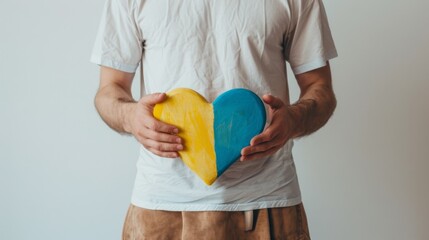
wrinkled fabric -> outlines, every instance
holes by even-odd
[[[91,59],[94,63],[127,72],[135,72],[141,60],[143,71],[143,94],[166,92],[178,87],[190,88],[198,92],[211,102],[222,93],[233,88],[247,88],[261,96],[268,93],[281,98],[286,104],[290,103],[286,70],[287,61],[295,74],[300,74],[326,65],[326,61],[337,56],[323,5],[321,0],[263,0],[259,1],[237,0],[180,0],[107,0]],[[291,140],[281,149],[270,157],[246,162],[236,162],[211,186],[207,186],[178,159],[167,159],[156,156],[142,146],[137,164],[137,173],[131,202],[135,205],[144,208],[177,211],[205,211],[215,210],[232,211],[291,206],[302,202],[292,152],[293,141]]]

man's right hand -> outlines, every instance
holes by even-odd
[[[153,153],[159,156],[169,158],[175,158],[179,156],[178,151],[183,149],[182,140],[177,134],[179,130],[177,127],[161,122],[154,118],[153,113],[153,109],[156,104],[162,102],[167,99],[167,95],[163,93],[150,94],[143,97],[136,103],[132,97],[131,90],[132,82],[135,74],[121,71],[112,68],[101,66],[100,71],[100,85],[95,98],[95,105],[98,112],[106,124],[117,132],[124,133],[131,133],[142,145]]]
[[[153,115],[153,109],[156,104],[165,101],[168,96],[164,93],[157,93],[153,94],[150,94],[143,97],[136,103],[134,108],[129,116],[129,120],[130,131],[139,142],[147,149],[158,156],[168,158],[174,158],[179,157],[178,151],[183,149],[182,140],[177,134],[179,130],[177,127],[167,124],[156,119]]]

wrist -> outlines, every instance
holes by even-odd
[[[299,110],[295,104],[287,106],[288,126],[290,139],[292,139],[298,137],[299,137],[301,131],[301,127],[299,123],[299,119],[301,119],[301,117],[302,113]]]
[[[312,99],[304,99],[297,102],[287,107],[291,130],[291,138],[295,138],[299,137],[304,136],[310,133],[309,130],[309,125],[310,119],[316,107],[316,101]]]
[[[121,108],[122,126],[123,130],[127,133],[132,134],[133,128],[133,123],[135,118],[137,103],[135,102],[127,102],[123,103]]]

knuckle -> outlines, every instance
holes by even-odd
[[[169,145],[165,144],[162,145],[162,150],[165,151],[170,151],[171,149],[171,147]]]
[[[167,145],[166,143],[165,147],[165,151],[170,151],[174,150],[174,146],[170,144]]]
[[[145,148],[149,148],[150,147],[147,143],[146,139],[142,137],[136,137],[136,138]]]
[[[271,130],[267,130],[266,134],[266,138],[264,139],[268,140],[272,139],[274,135],[274,132]]]
[[[181,148],[180,145],[177,145],[175,144],[171,146],[171,151],[173,151],[182,150],[183,146]]]
[[[135,138],[139,141],[137,142],[140,142],[144,147],[148,148],[148,147],[144,138],[138,137]]]
[[[155,130],[157,130],[161,128],[161,126],[158,122],[154,121],[153,128]]]
[[[150,148],[149,150],[156,155],[161,156],[162,154],[162,153],[153,148]]]
[[[167,128],[163,123],[159,122],[156,124],[157,129],[162,130],[163,131],[167,129]]]
[[[160,137],[163,141],[168,142],[173,142],[174,136],[172,136],[168,134],[163,133]]]
[[[162,151],[163,149],[163,148],[162,144],[158,143],[156,143],[155,142],[154,147],[157,151]]]
[[[254,152],[260,152],[264,150],[264,146],[257,146],[256,148],[255,146]]]
[[[167,136],[165,140],[171,142],[176,142],[176,138],[174,136],[168,135],[170,136]]]
[[[151,120],[148,124],[148,127],[151,129],[155,130],[156,129],[158,124],[157,123],[155,120]]]
[[[268,147],[265,145],[261,146],[258,150],[258,153],[261,153],[266,151]]]
[[[174,127],[172,126],[167,125],[165,128],[166,131],[170,133],[174,133]]]
[[[138,129],[136,131],[136,135],[141,136],[145,136],[146,134],[143,128]]]
[[[249,153],[254,153],[258,151],[259,147],[258,146],[254,146],[249,149]]]
[[[152,131],[148,131],[147,134],[147,135],[150,139],[157,140],[157,136],[156,132]]]

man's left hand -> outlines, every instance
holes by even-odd
[[[264,95],[262,98],[265,103],[269,105],[269,109],[268,116],[270,117],[271,121],[270,125],[260,134],[256,136],[251,140],[250,145],[242,149],[240,161],[252,160],[265,157],[273,154],[277,151],[284,146],[285,143],[289,140],[292,135],[293,125],[292,120],[289,116],[288,109],[282,100],[271,95]]]

